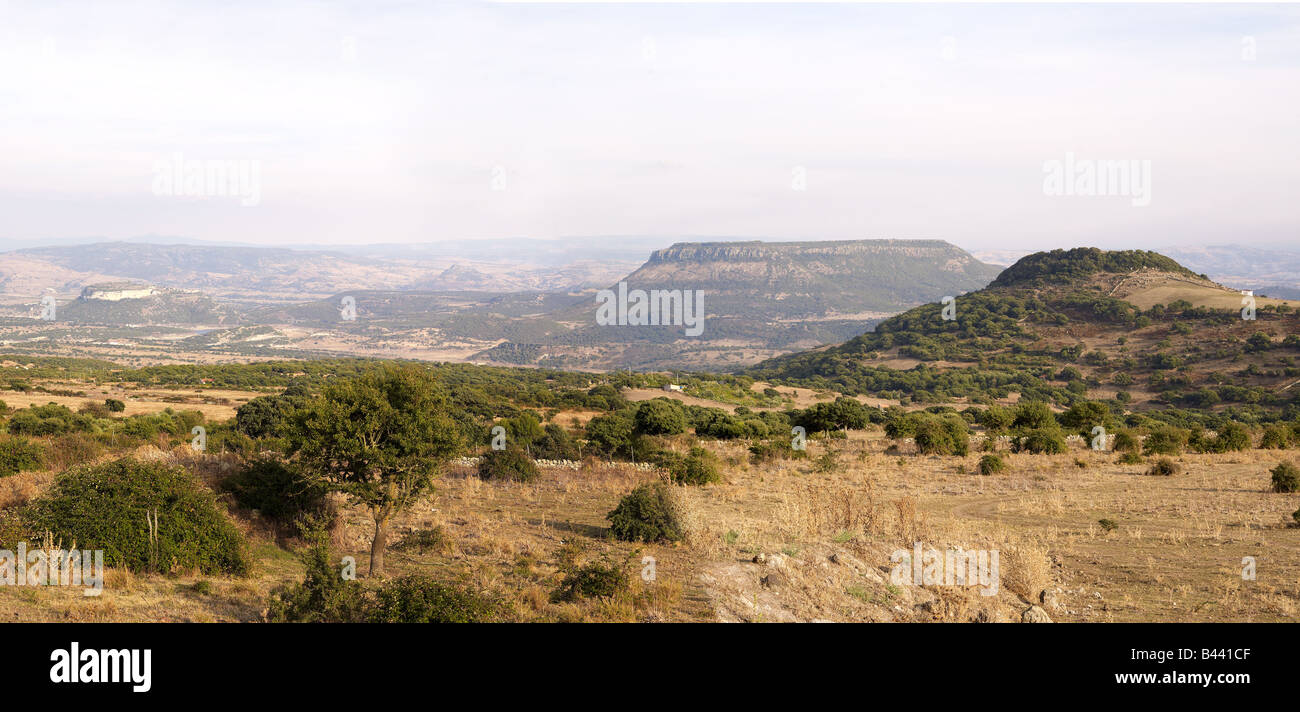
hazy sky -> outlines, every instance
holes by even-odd
[[[1035,249],[1077,245],[1157,247],[1172,244],[1300,244],[1300,6],[1167,5],[559,4],[232,1],[184,2],[0,2],[0,247],[17,239],[170,235],[207,240],[303,245],[613,234],[819,238],[933,237],[969,248]],[[1044,162],[1076,158],[1150,161],[1150,204],[1138,208],[1128,196],[1046,196]],[[178,157],[183,172],[225,161],[245,162],[249,194],[169,196],[165,179]]]

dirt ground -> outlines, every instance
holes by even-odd
[[[1300,528],[1286,526],[1300,496],[1267,492],[1268,470],[1281,459],[1300,460],[1296,450],[1175,457],[1183,471],[1169,478],[1145,475],[1146,465],[1118,465],[1113,454],[1079,449],[1057,456],[1007,454],[1008,471],[988,476],[973,475],[979,456],[933,457],[894,451],[880,432],[854,433],[848,441],[811,442],[809,459],[751,465],[740,443],[708,443],[725,464],[722,484],[681,489],[689,532],[685,544],[634,545],[610,539],[605,516],[632,487],[657,475],[629,468],[547,469],[530,484],[484,482],[463,469],[451,468],[440,481],[437,492],[397,519],[388,558],[389,574],[420,573],[471,584],[506,600],[512,621],[1020,621],[1034,603],[1053,621],[1293,621],[1300,612]],[[146,576],[112,571],[103,596],[85,599],[77,590],[0,587],[0,620],[259,620],[269,591],[302,575],[291,541],[277,540],[263,521],[240,512],[237,520],[253,541],[257,565],[250,577]],[[926,548],[998,551],[1001,569],[997,595],[983,596],[976,587],[898,585],[892,578],[893,553],[908,550],[919,540]],[[561,577],[560,560],[567,550],[583,560],[627,561],[634,591],[628,598],[562,603],[549,600]],[[366,510],[344,506],[335,538],[338,556],[354,556],[364,572],[373,525]],[[440,527],[446,544],[435,551],[402,551],[399,542],[410,533]],[[1255,580],[1242,578],[1244,557],[1255,557]],[[644,557],[653,557],[655,576],[643,581]],[[207,580],[212,591],[199,594],[193,584]],[[1117,525],[1104,532],[1102,518]]]

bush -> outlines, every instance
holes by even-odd
[[[1289,462],[1283,461],[1271,470],[1272,478],[1272,488],[1274,492],[1283,493],[1292,493],[1300,491],[1300,468]]]
[[[1020,404],[1016,407],[1012,427],[1020,429],[1036,429],[1055,428],[1059,424],[1047,403],[1039,401],[1032,401]]]
[[[1169,458],[1158,458],[1147,471],[1147,475],[1158,476],[1171,476],[1179,473],[1181,468]]]
[[[570,568],[552,597],[553,601],[573,601],[579,598],[590,598],[611,597],[628,590],[630,581],[626,561],[621,564],[603,560],[578,567]]]
[[[535,463],[518,445],[510,444],[503,450],[489,450],[483,457],[478,466],[478,476],[484,479],[498,479],[525,482],[531,481],[538,476],[539,471]]]
[[[451,543],[441,526],[436,526],[431,529],[417,530],[409,533],[400,541],[393,548],[399,551],[412,551],[423,554],[433,552],[441,553],[451,550]]]
[[[710,452],[701,447],[696,446],[691,448],[690,454],[681,461],[679,465],[670,470],[673,478],[678,484],[701,485],[719,482],[721,478],[718,469],[718,462],[716,457]]]
[[[326,500],[327,488],[321,483],[308,478],[292,465],[270,457],[256,459],[246,464],[240,471],[223,482],[220,488],[230,493],[238,504],[245,509],[257,510],[265,516],[283,523],[292,521],[304,515],[319,515],[324,513],[327,507]]]
[[[44,449],[37,443],[18,437],[11,437],[0,441],[0,477],[13,475],[20,472],[38,469],[43,466],[45,459]]]
[[[577,444],[564,428],[554,423],[550,423],[545,426],[542,436],[532,443],[531,448],[533,456],[540,459],[563,460],[578,460],[581,456]]]
[[[123,401],[116,399],[109,398],[105,400],[104,404],[107,410],[112,413],[120,413],[125,411],[126,405]]]
[[[358,581],[344,579],[341,570],[333,565],[326,534],[318,530],[306,535],[312,544],[302,556],[306,570],[304,582],[275,590],[268,605],[267,620],[277,622],[356,623],[463,623],[491,621],[498,613],[499,606],[496,601],[457,586],[440,583],[421,576],[408,576],[388,582],[376,589],[369,589]]]
[[[39,436],[57,435],[70,432],[80,432],[92,430],[94,421],[91,417],[74,413],[65,406],[52,403],[42,406],[33,406],[16,412],[9,420],[7,426],[8,432],[18,435]]]
[[[585,427],[585,431],[591,453],[612,457],[630,454],[632,448],[633,422],[630,409],[592,418]]]
[[[634,417],[634,425],[636,432],[648,435],[673,435],[685,432],[686,428],[685,412],[677,402],[663,398],[658,398],[641,403],[637,408]]]
[[[1008,430],[1012,425],[1015,419],[1015,415],[1008,409],[1000,406],[989,406],[980,413],[977,419],[980,425],[984,426],[990,433],[996,433]]]
[[[1143,458],[1137,451],[1129,451],[1123,453],[1119,459],[1120,464],[1139,464],[1143,462]]]
[[[979,475],[990,475],[1004,471],[1006,468],[1006,464],[998,455],[990,454],[986,454],[979,459],[978,468]]]
[[[1259,447],[1262,449],[1285,449],[1289,447],[1292,436],[1290,429],[1279,425],[1271,425],[1264,430]]]
[[[101,441],[86,433],[71,433],[60,436],[56,436],[49,441],[46,451],[44,466],[56,471],[61,471],[70,467],[90,463],[99,458],[106,448]]]
[[[757,464],[779,460],[804,459],[808,457],[807,450],[796,450],[788,439],[783,438],[778,440],[761,442],[750,446],[749,450],[752,463]]]
[[[214,496],[186,469],[164,464],[123,459],[107,464],[74,468],[59,476],[46,494],[29,505],[21,517],[31,533],[48,532],[65,542],[75,541],[80,548],[105,550],[105,564],[137,571],[183,571],[197,569],[204,573],[246,574],[250,564],[241,534],[219,508]],[[146,516],[156,512],[159,526],[152,544]]]
[[[329,537],[321,530],[306,533],[311,546],[301,555],[306,571],[303,582],[278,589],[272,593],[267,610],[267,619],[272,622],[352,623],[364,621],[365,600],[363,585],[356,581],[343,579],[341,570],[334,567],[327,542]]]
[[[1207,452],[1221,453],[1233,451],[1242,451],[1250,448],[1252,444],[1249,430],[1239,422],[1230,421],[1219,428],[1214,439],[1204,444],[1202,449]]]
[[[922,419],[916,424],[914,439],[919,451],[923,454],[948,455],[965,456],[969,451],[969,438],[966,424],[959,416],[949,415],[947,416],[930,416]]]
[[[1185,430],[1171,426],[1157,426],[1151,430],[1144,443],[1144,454],[1149,455],[1155,454],[1174,455],[1181,454],[1189,439],[1189,433]]]
[[[498,615],[498,606],[495,601],[466,588],[437,582],[426,577],[413,575],[399,578],[385,584],[376,592],[374,603],[366,610],[365,621],[371,623],[468,623],[489,622]]]
[[[1135,453],[1140,450],[1141,445],[1137,438],[1129,430],[1120,430],[1115,433],[1112,445],[1112,450],[1118,452],[1130,452]]]
[[[1066,444],[1061,431],[1054,427],[1027,430],[1016,441],[1015,446],[1016,452],[1027,452],[1037,454],[1059,454],[1066,451]]]
[[[679,541],[684,538],[680,510],[674,494],[667,483],[659,480],[652,483],[640,485],[622,499],[614,510],[607,515],[613,533],[619,540],[652,542],[657,541]]]

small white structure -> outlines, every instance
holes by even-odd
[[[674,384],[665,384],[662,389],[667,392],[674,392],[672,391],[682,392],[684,388],[680,385]]]

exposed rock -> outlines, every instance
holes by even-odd
[[[1039,598],[1042,608],[1046,611],[1055,612],[1060,609],[1060,603],[1057,595],[1055,591],[1049,589],[1045,589],[1040,594]]]
[[[1022,613],[1022,623],[1052,623],[1050,616],[1040,607],[1036,605],[1032,605]]]

